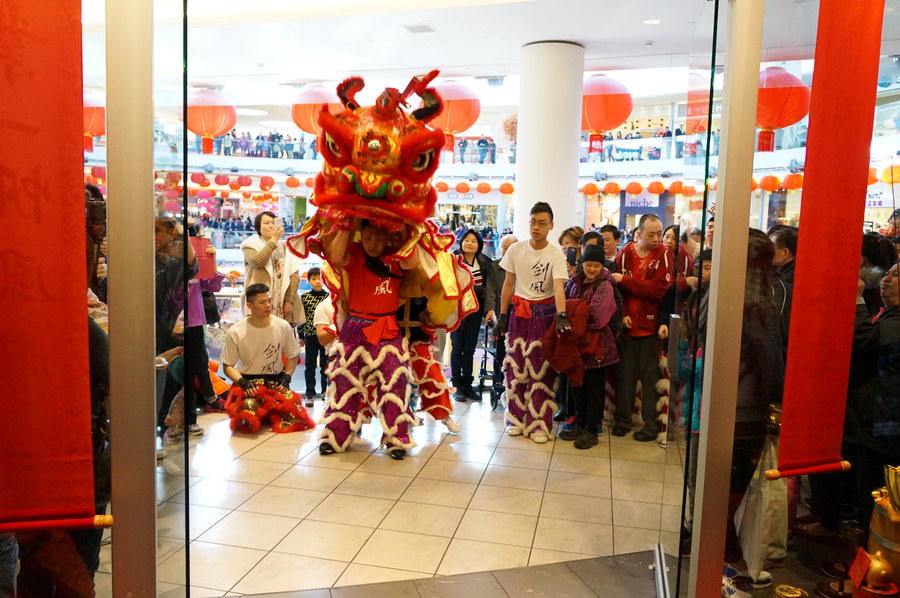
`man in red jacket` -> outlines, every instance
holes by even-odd
[[[624,437],[631,429],[631,417],[634,406],[637,381],[642,382],[642,416],[645,426],[634,434],[634,439],[643,442],[655,441],[662,427],[658,419],[657,403],[660,398],[656,386],[660,378],[659,360],[656,350],[659,306],[672,281],[673,257],[662,243],[662,224],[655,215],[645,214],[639,221],[640,239],[624,247],[616,257],[617,273],[612,274],[619,286],[623,299],[623,324],[626,329],[617,371],[615,425],[611,434]]]

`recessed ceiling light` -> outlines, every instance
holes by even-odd
[[[643,21],[643,24],[650,25],[655,25],[660,23],[661,21],[658,19],[648,19]]]

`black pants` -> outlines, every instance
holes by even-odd
[[[494,344],[495,351],[494,358],[494,375],[492,381],[492,386],[501,393],[504,391],[505,385],[505,377],[503,373],[503,362],[506,356],[505,337],[501,337],[496,340]],[[499,310],[495,313],[499,314]]]
[[[592,368],[585,370],[583,385],[579,387],[573,387],[576,420],[575,424],[590,430],[597,429],[602,420],[605,397],[606,368]]]
[[[655,335],[641,337],[628,337],[619,350],[620,359],[617,368],[615,426],[630,429],[638,379],[642,384],[642,416],[646,432],[656,434],[661,430],[661,424],[658,420],[657,404],[659,397],[656,386],[661,376],[656,346],[658,339]]]
[[[743,554],[738,537],[735,522],[735,516],[738,510],[759,463],[766,438],[765,424],[762,422],[744,424],[736,423],[735,428],[730,483],[730,490],[726,533],[725,562],[730,563],[736,563],[743,560]]]
[[[202,326],[185,327],[184,344],[185,374],[185,380],[196,379],[200,385],[205,403],[216,397],[209,374],[209,358],[205,342],[205,334]],[[158,419],[157,424],[161,429],[165,427],[165,420],[174,399],[182,387],[167,373],[162,400],[158,413]],[[197,416],[195,409],[198,402],[194,385],[186,382],[185,387],[184,422],[186,427],[196,424]]]
[[[326,351],[319,341],[316,335],[305,336],[305,369],[306,391],[307,395],[316,394],[316,380],[315,375],[317,364],[320,369],[320,373],[322,393],[327,389],[328,379],[326,374],[326,370],[328,362]]]
[[[480,310],[466,317],[455,331],[451,332],[451,376],[455,378],[460,377],[470,381],[472,377],[474,354],[481,332],[481,326],[484,311]]]

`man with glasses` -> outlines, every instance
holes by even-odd
[[[543,356],[542,339],[549,328],[555,324],[557,333],[570,328],[567,318],[564,285],[567,275],[566,261],[561,252],[546,240],[553,227],[553,211],[546,202],[539,202],[533,206],[529,224],[530,240],[514,243],[505,254],[500,263],[506,274],[501,297],[500,316],[494,330],[494,337],[499,338],[507,335],[505,360],[507,405],[507,433],[511,436],[524,435],[539,444],[547,443],[552,427],[552,416],[556,409],[554,390],[556,374]],[[510,304],[514,313],[509,314]]]

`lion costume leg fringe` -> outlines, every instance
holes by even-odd
[[[532,318],[519,318],[514,313],[510,315],[509,332],[507,336],[507,355],[504,361],[507,383],[506,396],[508,425],[519,428],[526,437],[537,431],[542,431],[552,437],[552,417],[557,408],[555,401],[556,387],[556,374],[544,357],[541,339],[547,330],[554,322],[555,306],[550,305],[550,314],[543,313],[548,306],[542,305],[532,305]]]

